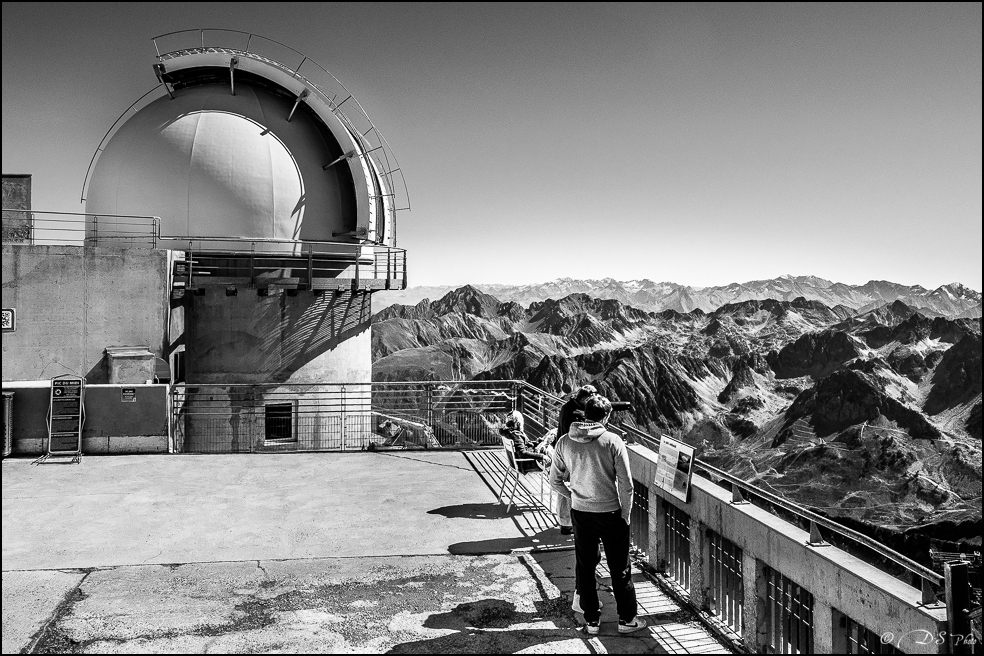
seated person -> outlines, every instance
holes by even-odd
[[[393,446],[397,444],[405,429],[392,421],[387,419],[377,426],[377,433],[386,438],[382,445],[383,446]]]
[[[558,437],[556,428],[547,431],[536,446],[535,450],[542,453],[552,454]]]
[[[517,459],[532,459],[536,461],[544,468],[549,467],[551,463],[551,459],[549,455],[537,451],[535,447],[531,446],[528,441],[525,434],[519,429],[516,422],[512,419],[508,419],[505,424],[500,430],[500,434],[507,439],[512,440],[514,447],[515,454]]]

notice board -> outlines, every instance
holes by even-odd
[[[694,448],[674,439],[664,436],[660,437],[660,444],[655,482],[656,486],[687,504],[691,482],[694,454]]]
[[[53,456],[81,455],[81,437],[84,418],[84,378],[71,375],[63,375],[52,378],[48,419],[49,436],[48,447],[48,455]]]

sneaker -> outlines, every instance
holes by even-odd
[[[562,535],[572,535],[573,533],[573,527],[571,526],[560,526],[560,531]]]
[[[631,622],[619,621],[618,628],[619,633],[631,633],[642,629],[646,627],[647,623],[645,619],[636,616]]]
[[[584,612],[581,606],[579,593],[575,591],[572,602],[572,608],[575,612],[582,613]],[[603,603],[599,597],[598,603],[599,611],[603,608]]]
[[[585,626],[586,633],[590,635],[598,635],[600,632],[600,620],[593,622],[587,622]]]

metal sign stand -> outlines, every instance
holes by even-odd
[[[84,378],[72,375],[62,375],[51,378],[50,408],[47,416],[48,434],[48,448],[46,453],[34,461],[33,464],[40,464],[52,457],[71,457],[71,463],[80,464],[82,455],[81,448],[82,427],[84,423],[84,391],[85,383]]]

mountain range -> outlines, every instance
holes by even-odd
[[[524,285],[474,284],[476,289],[492,295],[502,301],[513,301],[525,306],[533,302],[562,298],[575,293],[583,293],[595,298],[612,299],[648,311],[674,310],[683,313],[698,309],[708,313],[725,304],[749,300],[793,300],[800,297],[821,302],[830,307],[842,306],[862,313],[898,300],[928,316],[975,318],[982,317],[982,294],[959,283],[946,284],[931,290],[918,285],[908,286],[886,281],[871,281],[863,285],[847,285],[812,276],[787,276],[779,278],[738,283],[715,287],[693,287],[667,282],[657,283],[649,280],[619,281],[609,278],[598,280],[579,280],[564,278],[544,283]],[[379,309],[392,304],[414,305],[424,298],[439,298],[454,289],[453,285],[432,287],[413,287],[397,292],[381,292],[374,295],[374,302]]]
[[[501,299],[471,285],[450,291],[437,300],[385,307],[372,318],[373,379],[382,381],[521,379],[559,396],[583,383],[592,383],[608,398],[632,402],[633,409],[619,416],[623,422],[649,432],[673,434],[698,448],[701,458],[832,517],[874,528],[981,544],[981,347],[980,293],[951,284],[930,292],[891,283],[870,283],[857,289],[812,278],[784,278],[759,284],[759,290],[827,290],[830,303],[806,297],[728,300],[708,311],[702,308],[649,310],[612,298],[581,292],[524,303]],[[903,293],[925,304],[919,308],[891,295]],[[747,284],[722,287],[738,294]]]

